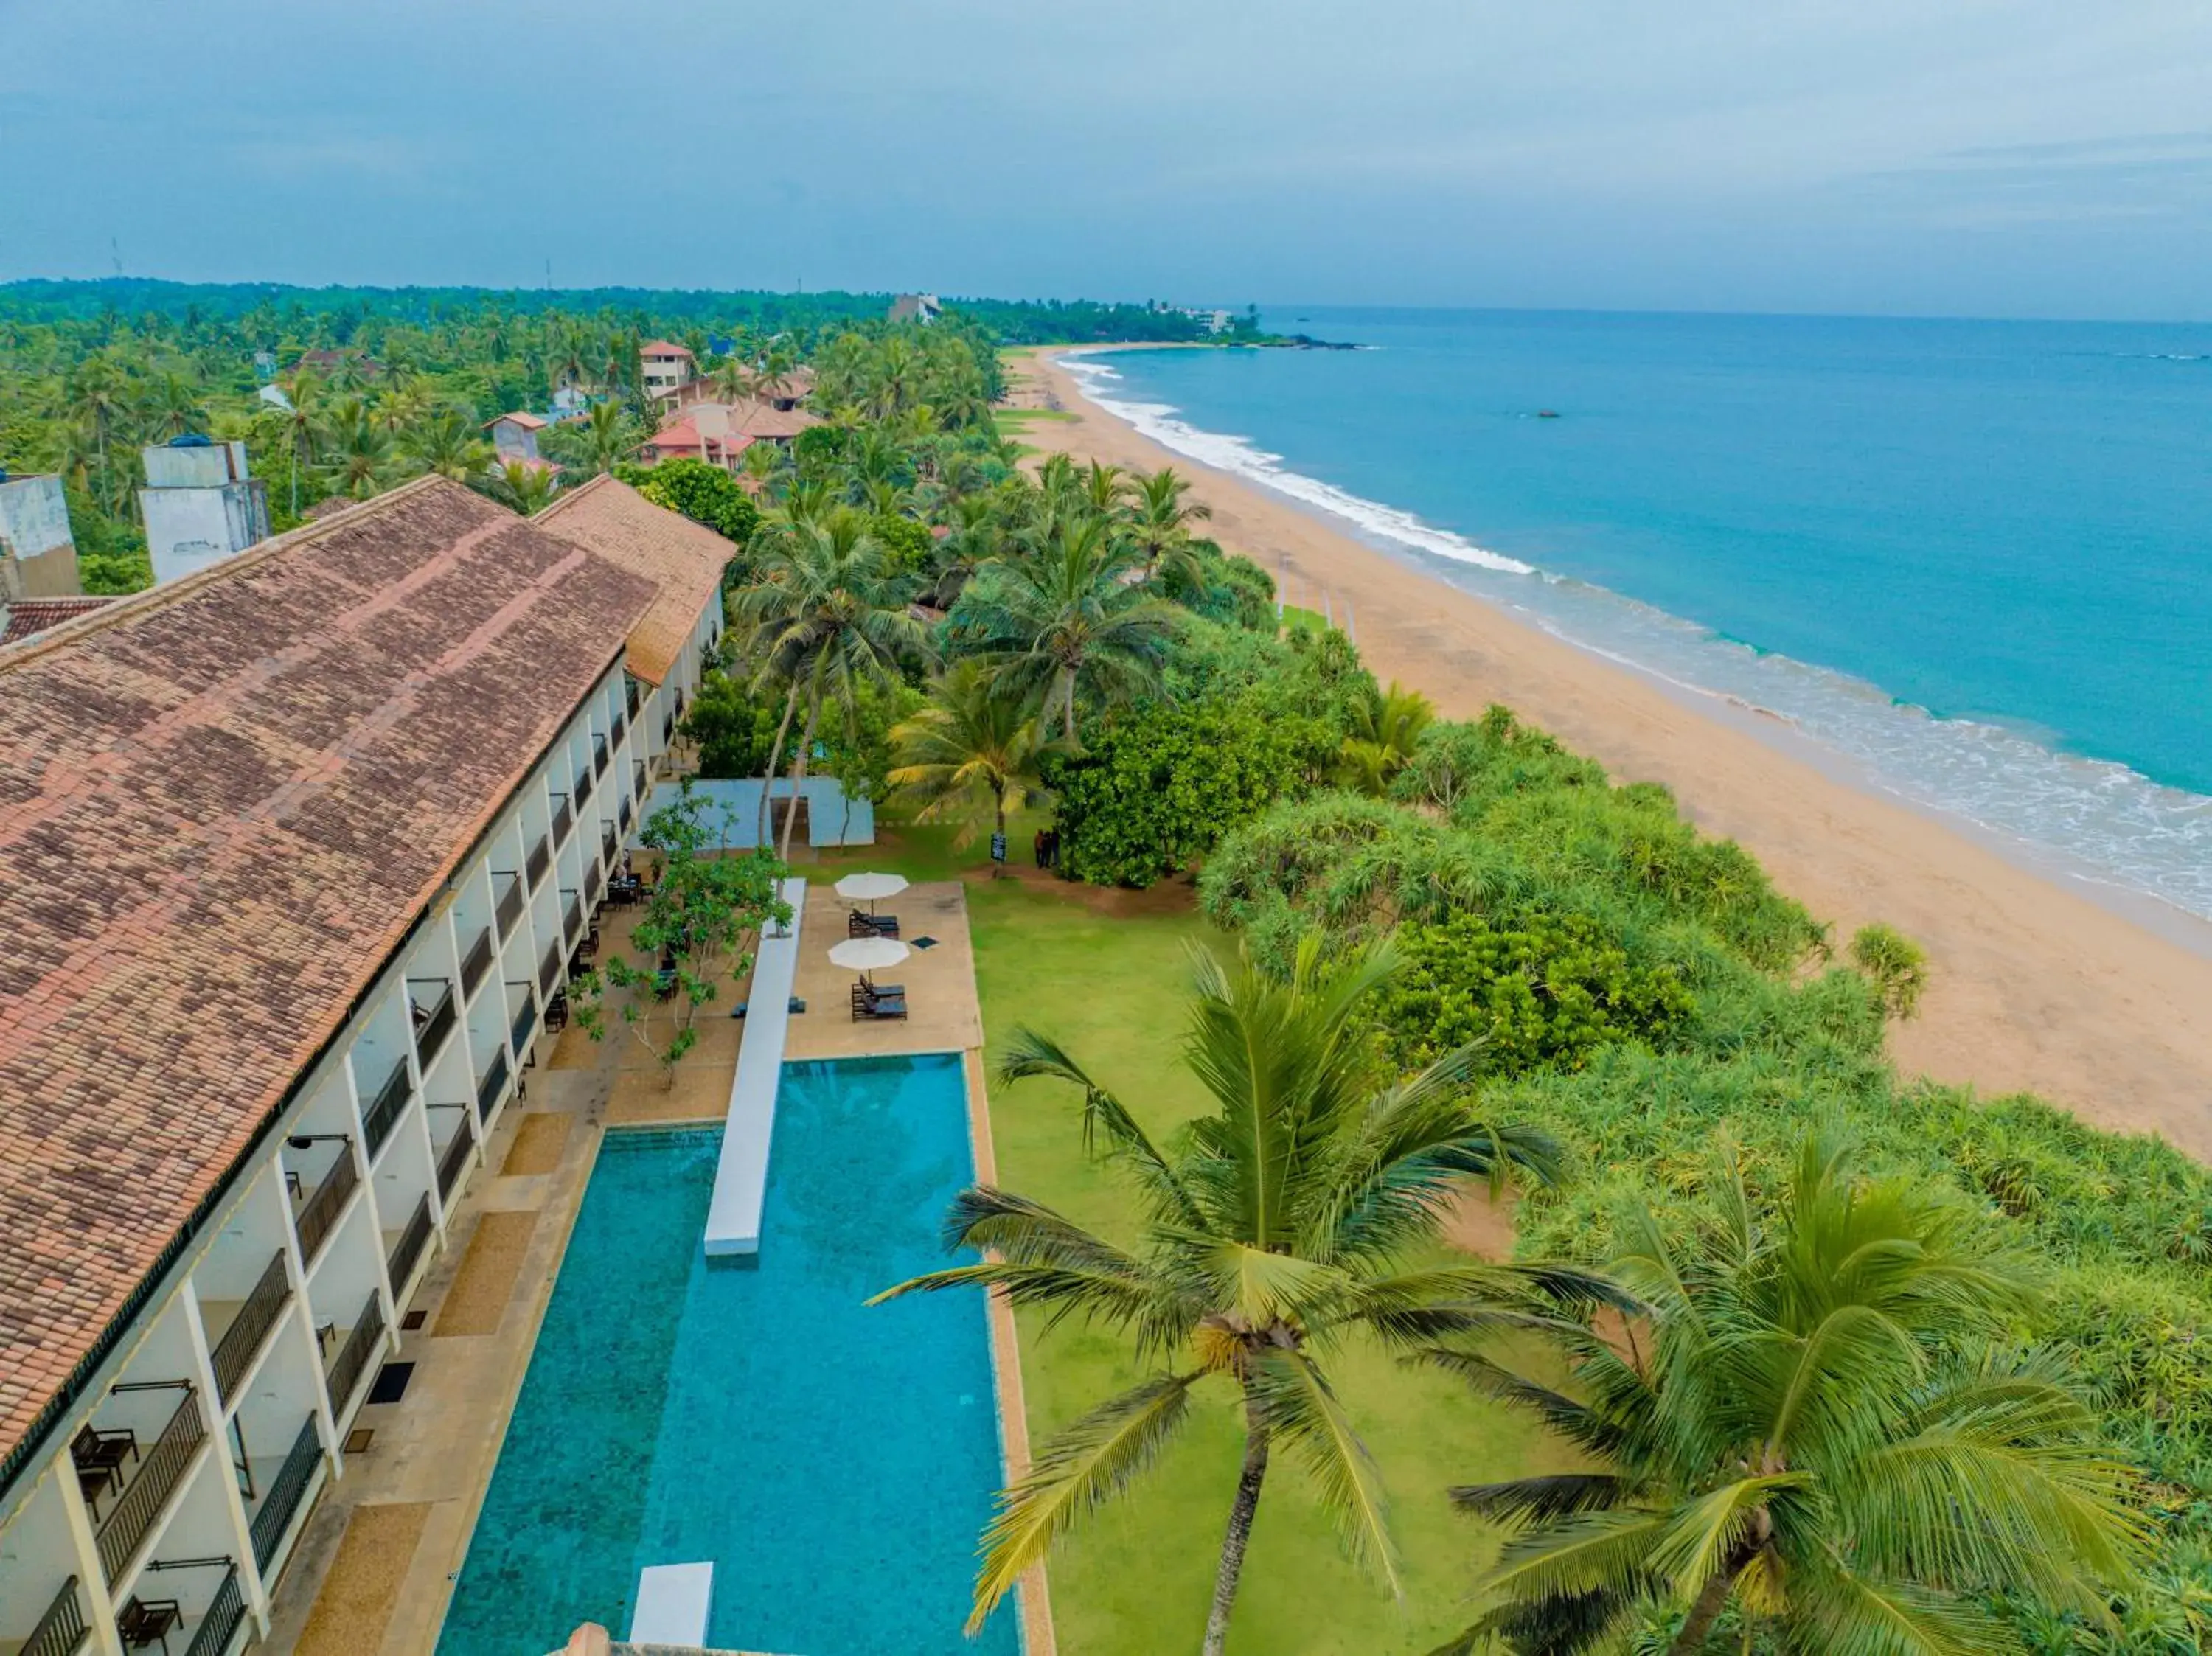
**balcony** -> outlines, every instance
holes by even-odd
[[[426,1074],[454,1028],[457,1019],[457,1005],[449,980],[410,979],[407,982],[409,1007],[421,1067]]]
[[[595,863],[586,867],[584,878],[583,898],[586,908],[597,906],[601,887],[601,875],[599,864]]]
[[[609,737],[602,736],[595,738],[592,771],[594,777],[604,774],[610,758]]]
[[[494,960],[494,943],[491,930],[488,925],[480,932],[463,958],[461,975],[464,995],[472,998],[491,967]],[[520,891],[516,895],[519,909]]]
[[[647,767],[643,760],[635,761],[633,768],[633,793],[641,805],[644,802],[647,786]]]
[[[496,922],[499,937],[502,942],[511,941],[523,913],[525,890],[521,876],[513,871],[504,871],[494,874],[494,883],[496,893]]]
[[[611,868],[615,863],[620,842],[618,830],[612,822],[602,822],[600,841],[601,858],[607,867]]]
[[[556,844],[564,841],[574,819],[574,813],[570,800],[567,796],[561,796],[552,815],[551,838]]]
[[[628,714],[634,719],[638,711],[642,698],[638,681],[626,676],[625,686],[625,699]]]
[[[489,1065],[476,1085],[477,1113],[479,1123],[487,1123],[507,1078],[509,1072],[507,1052],[502,1050],[495,1052]]]
[[[534,890],[542,880],[550,866],[550,852],[548,841],[542,838],[537,841],[529,852],[526,865],[528,888]]]
[[[327,1375],[332,1416],[341,1422],[370,1360],[379,1346],[385,1328],[381,1297],[372,1290]]]
[[[314,1416],[310,1412],[249,1525],[256,1565],[264,1574],[289,1530],[313,1474],[322,1459],[322,1447]]]
[[[464,1106],[457,1131],[441,1153],[436,1166],[441,1199],[450,1200],[466,1168],[475,1140],[472,1122]]]
[[[185,1656],[227,1656],[247,1613],[234,1562],[231,1564],[228,1573],[209,1606],[186,1651]]]
[[[607,740],[611,745],[619,746],[627,730],[627,722],[623,714],[618,712],[613,719]]]
[[[596,785],[594,773],[587,767],[577,778],[574,788],[574,798],[579,809],[590,799]]]
[[[556,941],[549,944],[541,961],[538,976],[541,992],[547,996],[551,995],[561,974],[562,954],[560,943]]]
[[[138,1472],[98,1529],[96,1548],[106,1575],[111,1581],[120,1575],[156,1523],[191,1465],[207,1432],[195,1392],[189,1384],[183,1385],[185,1396],[157,1438],[144,1452]]]
[[[246,1374],[269,1332],[290,1297],[291,1289],[285,1268],[285,1253],[279,1248],[210,1354],[219,1398],[227,1405]]]
[[[363,1113],[363,1129],[369,1157],[373,1162],[390,1134],[407,1101],[410,1091],[408,1065],[403,1058],[397,1061]]]
[[[65,1583],[21,1648],[20,1656],[74,1656],[86,1646],[91,1634],[76,1577],[70,1576]]]
[[[428,1192],[420,1198],[389,1258],[390,1279],[394,1297],[402,1296],[430,1236],[432,1222]]]
[[[525,991],[521,1004],[515,1014],[511,1027],[514,1052],[518,1061],[527,1057],[536,1021],[536,1008],[530,992],[530,985],[526,981],[508,984],[508,987],[522,987]],[[557,971],[557,951],[554,961]]]
[[[582,927],[582,910],[580,893],[574,889],[562,888],[560,894],[564,901],[562,910],[563,936],[571,945],[580,937]]]
[[[634,812],[632,798],[626,796],[621,801],[618,812],[620,831],[627,833],[631,824]]]
[[[349,1137],[342,1153],[300,1210],[295,1223],[303,1265],[312,1265],[344,1210],[349,1196],[360,1180]]]

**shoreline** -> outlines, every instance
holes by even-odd
[[[1674,681],[1588,647],[1423,567],[1418,554],[1381,547],[1328,514],[1159,446],[1089,398],[1060,358],[1125,347],[1049,347],[1010,360],[1008,372],[1069,416],[1024,434],[1032,445],[1146,471],[1171,464],[1216,514],[1210,532],[1276,573],[1355,601],[1358,643],[1376,676],[1422,690],[1446,716],[1470,717],[1498,701],[1604,764],[1615,779],[1662,781],[1702,830],[1741,841],[1783,889],[1834,925],[1839,940],[1871,919],[1896,925],[1929,951],[1932,981],[1918,1018],[1892,1028],[1891,1051],[1900,1069],[1992,1095],[2031,1090],[2106,1128],[2158,1132],[2198,1159],[2212,1159],[2212,924],[2151,895],[2097,883],[2092,871],[1889,788],[1859,761],[1805,734],[1782,715]]]

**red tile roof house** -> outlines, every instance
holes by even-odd
[[[727,542],[604,477],[528,521],[453,483],[429,477],[0,650],[0,1648],[117,1652],[131,1600],[178,1602],[173,1648],[222,1656],[267,1633],[270,1591],[329,1477],[379,1359],[412,1343],[401,1321],[503,1109],[666,749],[674,710],[718,636]],[[233,1468],[235,1442],[253,1455],[249,1479]],[[149,1560],[203,1562],[155,1576]]]

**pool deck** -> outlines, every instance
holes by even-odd
[[[375,1433],[313,1512],[275,1593],[270,1648],[306,1656],[430,1656],[462,1564],[601,1140],[608,1127],[722,1120],[738,1067],[742,1023],[709,1009],[701,1016],[701,1039],[667,1086],[647,1052],[611,1016],[608,1040],[594,1044],[577,1027],[538,1045],[538,1066],[526,1073],[526,1097],[510,1104],[463,1193],[449,1249],[431,1263],[412,1307],[427,1313],[422,1329],[403,1334],[394,1359],[417,1365],[402,1403],[363,1407],[356,1423]],[[849,974],[828,964],[827,949],[844,936],[846,905],[825,885],[812,888],[802,917],[794,990],[810,1010],[789,1022],[785,1058],[797,1059],[955,1052],[963,1054],[976,1177],[995,1178],[981,1052],[983,1035],[963,886],[917,884],[881,908],[899,915],[905,937],[939,939],[898,969],[914,1012],[907,1022],[853,1023],[848,1016]],[[1029,1447],[1012,1313],[996,1295],[988,1310],[1003,1453],[1011,1477],[1028,1465]],[[1024,1580],[1019,1602],[1024,1656],[1056,1656],[1042,1569]],[[609,910],[600,919],[605,949],[624,948],[633,912]],[[557,1649],[568,1629],[517,1629],[518,1648]]]

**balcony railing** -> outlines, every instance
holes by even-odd
[[[359,1384],[371,1356],[378,1348],[384,1329],[382,1301],[373,1289],[354,1325],[327,1374],[331,1405],[334,1418],[343,1419],[345,1410]]]
[[[495,916],[498,933],[501,942],[511,940],[522,915],[525,891],[521,875],[513,871],[501,871],[494,874],[495,889],[498,891]],[[499,885],[501,881],[506,883],[503,888]]]
[[[643,802],[647,785],[647,767],[641,759],[633,764],[633,792],[640,802]]]
[[[595,738],[592,770],[594,776],[604,774],[610,757],[609,737],[604,736]]]
[[[542,992],[550,997],[560,977],[562,952],[559,942],[549,944],[541,961],[539,971],[539,982]]]
[[[390,1257],[390,1279],[394,1296],[403,1294],[430,1235],[432,1224],[428,1195],[427,1192],[419,1200]]]
[[[532,848],[526,859],[526,869],[528,886],[534,890],[544,876],[550,865],[550,850],[548,841],[542,838]]]
[[[468,1113],[465,1110],[460,1114],[458,1131],[440,1155],[437,1168],[441,1198],[450,1198],[466,1168],[474,1141],[473,1127]]]
[[[613,822],[603,822],[601,829],[600,847],[602,861],[610,868],[613,865],[620,842],[619,832]]]
[[[234,1562],[209,1606],[186,1651],[186,1656],[227,1656],[247,1611]]]
[[[479,934],[465,955],[461,969],[461,974],[464,994],[472,998],[491,967],[494,958],[494,945],[491,930],[488,925]]]
[[[118,1579],[162,1513],[207,1434],[196,1395],[188,1385],[185,1397],[151,1447],[145,1451],[138,1475],[126,1489],[100,1527],[96,1549],[109,1580]]]
[[[575,889],[562,888],[560,894],[564,900],[562,910],[563,935],[572,944],[580,934],[582,927],[582,911],[580,894]]]
[[[479,1122],[486,1124],[509,1074],[507,1052],[502,1049],[495,1052],[492,1061],[476,1085],[477,1113]]]
[[[90,1632],[76,1576],[71,1575],[64,1584],[21,1647],[20,1656],[75,1656],[87,1642]]]
[[[340,1217],[359,1177],[351,1141],[348,1139],[340,1156],[302,1207],[295,1223],[303,1265],[311,1265]]]
[[[599,865],[595,863],[586,867],[584,878],[583,898],[586,907],[595,906],[599,899],[601,885],[601,874]]]
[[[512,1022],[513,1048],[518,1062],[526,1056],[534,1031],[536,1018],[536,1005],[528,992],[529,984],[524,982],[507,986],[522,987],[526,991],[522,1004],[517,1011]],[[557,954],[555,963],[557,970]]]
[[[587,768],[578,774],[574,788],[574,799],[580,808],[589,800],[596,785],[593,770]]]
[[[261,1507],[254,1514],[249,1529],[257,1567],[264,1573],[286,1534],[312,1477],[322,1459],[322,1447],[314,1415],[310,1413],[271,1483]]]
[[[564,796],[560,798],[552,816],[551,838],[556,844],[564,840],[574,817],[570,799]]]
[[[410,1010],[421,1066],[426,1073],[456,1024],[456,1003],[450,980],[442,979],[408,980]],[[427,1005],[416,1000],[413,993],[418,986],[427,988],[434,984],[437,992]]]
[[[408,1067],[404,1058],[398,1060],[364,1113],[363,1129],[369,1157],[374,1160],[390,1134],[407,1101],[410,1086]]]
[[[607,740],[612,746],[620,746],[627,728],[627,722],[624,714],[618,711],[612,721]]]
[[[635,678],[625,678],[625,699],[629,715],[634,718],[639,709],[641,695],[639,682]]]
[[[291,1295],[283,1250],[278,1249],[210,1355],[219,1398],[227,1405]]]
[[[633,802],[631,797],[626,796],[621,801],[618,810],[619,825],[621,831],[627,832],[630,826],[633,816]]]

